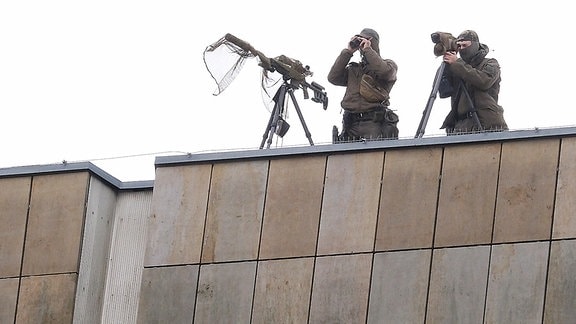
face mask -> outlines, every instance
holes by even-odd
[[[472,42],[471,45],[459,51],[460,55],[460,56],[466,63],[470,63],[479,50],[479,43],[477,42]]]

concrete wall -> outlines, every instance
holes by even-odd
[[[142,271],[146,230],[152,191],[121,192],[87,170],[75,171],[66,172],[0,177],[0,271],[0,323],[124,323],[135,322]]]
[[[261,150],[256,153],[211,154],[157,160],[156,180],[149,188],[125,189],[92,169],[18,173],[0,171],[0,301],[0,323],[575,323],[576,305],[576,131],[567,135],[506,138],[487,141],[446,141],[428,145],[400,145],[402,141],[336,145],[299,151]]]
[[[160,166],[157,170],[144,266],[143,281],[138,319],[138,323],[229,323],[573,323],[576,316],[576,205],[576,137],[481,142],[463,145],[435,145],[418,147],[319,154],[277,158],[216,160]]]
[[[33,177],[0,178],[0,222],[2,226],[0,245],[0,293],[2,297],[0,311],[0,323],[66,323],[72,320],[80,256],[82,233],[84,223],[86,195],[88,190],[89,176],[87,172],[53,175],[45,175]]]

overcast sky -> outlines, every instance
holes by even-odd
[[[413,138],[432,88],[433,79],[442,59],[434,56],[430,34],[436,31],[450,32],[456,36],[465,29],[473,29],[491,50],[489,56],[499,60],[502,70],[500,99],[510,130],[576,125],[576,107],[574,103],[575,45],[572,33],[576,28],[570,2],[557,0],[516,2],[494,1],[370,1],[358,2],[292,1],[135,1],[130,0],[68,1],[23,1],[0,2],[0,79],[1,143],[0,168],[53,163],[91,161],[122,181],[154,179],[154,160],[156,156],[259,148],[271,113],[260,89],[261,70],[255,59],[248,60],[239,75],[223,93],[214,97],[216,85],[204,64],[203,51],[228,32],[246,41],[269,57],[285,55],[309,65],[314,75],[307,79],[325,86],[329,100],[328,110],[304,97],[300,89],[295,94],[314,142],[318,145],[330,143],[333,124],[341,128],[341,101],[345,88],[330,85],[326,78],[333,61],[352,36],[366,27],[379,31],[381,55],[398,63],[398,80],[391,92],[391,107],[399,114],[400,138]],[[288,107],[290,129],[283,139],[275,138],[271,148],[309,144],[293,107]],[[440,125],[449,109],[448,99],[437,98],[426,131],[426,136],[443,135]]]

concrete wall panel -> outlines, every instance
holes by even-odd
[[[337,323],[358,324],[366,322],[372,260],[372,254],[356,254],[354,255],[321,257],[317,258],[314,276],[310,314],[310,323]]]
[[[143,276],[140,303],[138,309],[138,319],[137,323],[144,324],[151,323],[191,323],[194,316],[194,310],[199,267],[198,265],[189,265],[187,266],[161,267],[159,268],[145,268],[143,272]]]
[[[500,174],[493,241],[497,243],[506,242],[549,239],[551,234],[552,215],[559,153],[559,139],[545,139],[534,141],[506,142],[502,147],[502,160]]]
[[[201,258],[203,263],[212,262],[256,259],[257,257],[268,172],[269,161],[250,161],[231,164],[214,164],[210,191],[204,244]]]
[[[10,278],[6,279],[0,279],[0,323],[13,323],[15,319],[17,298],[18,294],[19,278]]]
[[[152,191],[142,191],[128,191],[119,193],[115,213],[115,220],[112,235],[110,259],[104,299],[105,308],[102,317],[104,323],[135,323],[137,316],[137,309],[140,297],[140,291],[146,242],[147,224],[151,209]]]
[[[441,247],[463,245],[486,244],[491,242],[499,167],[501,143],[464,146],[454,146],[445,148],[439,201],[438,206],[438,215],[436,227],[435,246]]]
[[[246,262],[242,263],[230,263],[201,265],[196,304],[196,309],[194,323],[249,323],[250,321],[256,271],[256,262]]]
[[[117,200],[115,190],[95,177],[91,177],[88,198],[81,255],[75,306],[74,319],[75,323],[100,323],[102,314],[106,279],[110,256],[110,250],[114,220],[114,212]]]
[[[86,171],[82,173],[73,173],[37,176],[33,178],[30,211],[26,237],[23,267],[23,275],[34,275],[56,273],[77,272],[79,267],[80,247],[81,242],[89,175]]]
[[[561,140],[561,149],[558,178],[556,198],[556,202],[554,210],[554,224],[552,238],[561,238],[576,237],[576,158],[576,138],[567,138]]]
[[[252,323],[255,324],[260,323],[264,324],[273,323],[307,323],[310,301],[314,263],[314,258],[299,258],[297,259],[291,259],[267,261],[261,261],[258,265]]]
[[[548,242],[531,243],[496,245],[493,249],[490,264],[490,273],[487,295],[485,319],[487,323],[542,323],[542,318],[549,244]]]
[[[16,323],[31,323],[54,324],[72,323],[74,307],[74,297],[77,279],[77,274],[57,274],[59,275],[36,276],[22,278],[17,311]]]
[[[276,160],[270,161],[270,177],[266,197],[260,252],[260,259],[300,256],[311,256],[315,253],[324,181],[324,173],[326,162],[326,157],[320,156],[319,157]]]
[[[382,190],[380,202],[376,241],[376,251],[388,250],[431,247],[435,220],[442,152],[442,148],[428,148],[430,149],[388,151],[385,155]]]
[[[370,153],[336,155],[329,156],[327,165],[325,191],[322,206],[318,247],[317,254],[329,254],[355,252],[370,251],[374,250],[375,236],[375,228],[377,220],[384,156],[384,152],[370,152]]]
[[[451,248],[439,249],[434,251],[431,272],[430,287],[426,323],[483,323],[484,304],[487,281],[490,246],[481,246],[479,247]]]
[[[544,323],[554,324],[557,323],[571,323],[575,321],[576,315],[576,240],[560,241],[552,242],[546,296],[546,301]]]
[[[201,253],[211,172],[212,168],[208,163],[204,165],[184,166],[177,166],[169,168],[157,168],[156,177],[153,193],[152,212],[150,216],[145,265],[149,266],[199,263]]]
[[[19,276],[20,274],[26,222],[28,215],[28,209],[31,179],[30,177],[22,177],[18,178],[8,178],[0,179],[0,223],[2,228],[0,231],[0,278]]]
[[[374,257],[370,295],[370,304],[368,314],[368,323],[380,324],[413,323],[424,323],[429,277],[431,250],[417,250],[411,251],[378,253]]]

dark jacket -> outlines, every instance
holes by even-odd
[[[466,118],[466,114],[471,111],[470,103],[463,92],[459,97],[457,93],[461,84],[466,88],[475,107],[481,124],[483,129],[498,129],[502,130],[508,128],[503,116],[503,109],[498,103],[498,98],[501,80],[499,63],[496,59],[485,57],[488,52],[488,47],[481,43],[478,53],[471,61],[469,65],[463,59],[459,58],[455,63],[447,65],[444,75],[449,81],[452,86],[453,93],[449,94],[444,94],[443,97],[451,94],[451,99],[452,109],[446,118],[441,128],[454,128],[458,121]],[[470,131],[473,129],[459,129],[462,131]]]
[[[348,63],[353,56],[353,53],[347,49],[343,49],[337,58],[328,74],[328,81],[332,84],[340,86],[346,86],[345,94],[341,102],[341,107],[345,110],[351,112],[366,112],[382,106],[389,106],[389,94],[396,80],[397,66],[395,62],[389,59],[382,59],[376,49],[372,48],[364,50],[362,62],[358,63],[354,62]],[[369,74],[380,88],[387,92],[387,98],[382,102],[370,102],[360,94],[360,86],[363,74]]]

